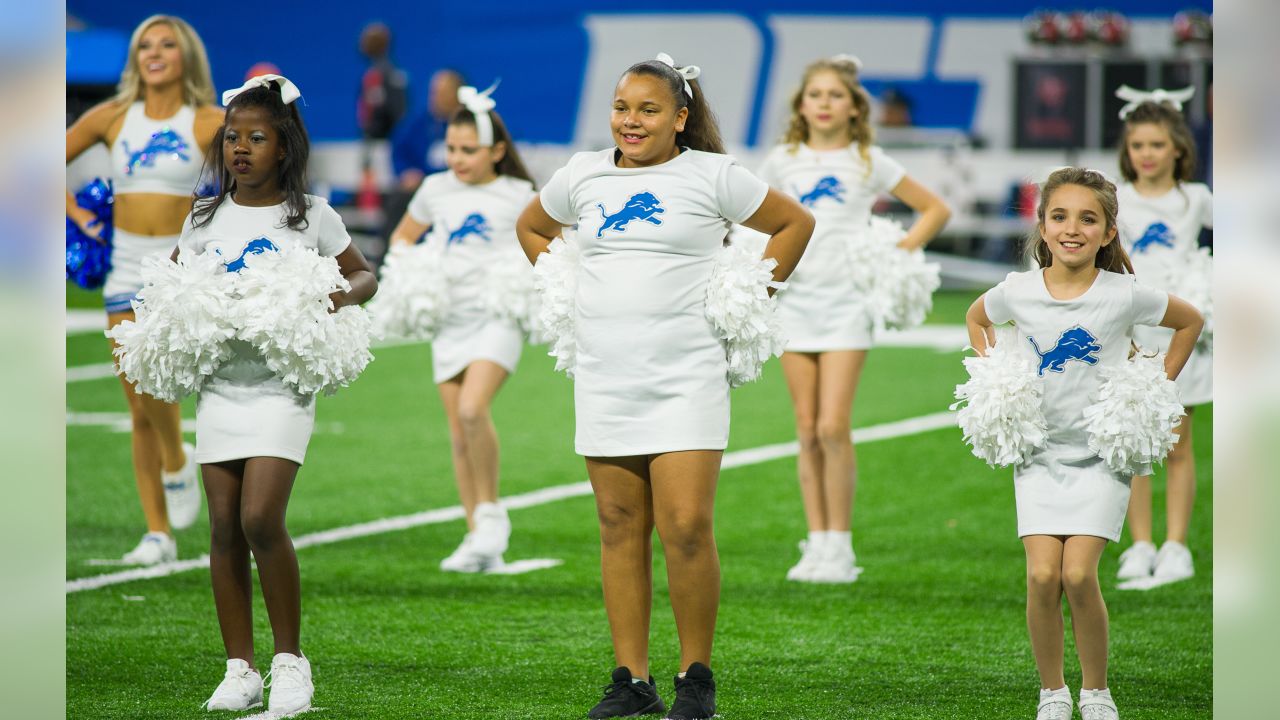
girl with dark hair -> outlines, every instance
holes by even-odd
[[[1120,239],[1129,251],[1138,274],[1149,285],[1166,289],[1178,287],[1196,252],[1201,228],[1212,228],[1212,194],[1206,184],[1191,182],[1196,170],[1196,145],[1180,109],[1180,98],[1190,99],[1189,91],[1142,93],[1121,89],[1132,102],[1122,113],[1124,124],[1119,151],[1120,168],[1125,181],[1117,190],[1122,210],[1119,216]],[[1196,475],[1192,436],[1194,406],[1212,402],[1212,351],[1198,345],[1177,381],[1180,399],[1187,413],[1177,430],[1178,441],[1166,462],[1166,540],[1158,550],[1153,542],[1153,497],[1151,476],[1134,477],[1127,521],[1133,544],[1122,554],[1118,576],[1121,580],[1163,583],[1184,580],[1195,575],[1192,555],[1186,544],[1195,496]],[[1143,327],[1136,334],[1136,342],[1146,350],[1164,350],[1172,339],[1168,329]]]
[[[704,301],[714,259],[732,222],[771,236],[763,255],[778,262],[772,277],[782,281],[795,269],[813,228],[813,219],[798,203],[776,192],[725,155],[714,117],[696,80],[697,67],[677,67],[667,55],[631,66],[617,83],[610,123],[616,148],[577,154],[556,173],[517,222],[517,234],[530,261],[537,263],[563,228],[576,225],[581,256],[573,305],[576,351],[576,450],[584,456],[597,503],[604,596],[617,666],[603,698],[589,713],[590,718],[624,717],[665,710],[649,672],[649,634],[652,599],[652,535],[655,525],[666,551],[670,597],[680,640],[680,670],[668,719],[691,720],[715,715],[715,685],[710,667],[721,576],[712,525],[715,490],[729,427],[729,386],[725,348],[704,315]]]
[[[226,676],[205,705],[211,710],[244,710],[262,704],[263,680],[254,665],[250,552],[256,562],[274,641],[269,708],[272,713],[293,713],[309,708],[314,690],[309,661],[300,652],[300,585],[297,558],[284,520],[290,495],[314,426],[315,396],[301,396],[272,373],[260,352],[247,343],[232,340],[233,356],[208,379],[199,394],[196,409],[196,460],[201,463],[211,525],[210,568],[216,609],[227,658]],[[301,95],[293,83],[278,75],[263,75],[223,94],[227,118],[206,161],[219,185],[216,195],[198,200],[172,255],[216,253],[231,272],[238,270],[247,254],[278,251],[286,245],[308,248],[334,258],[352,289],[330,294],[334,309],[362,303],[373,295],[378,285],[365,258],[351,241],[338,214],[322,199],[305,193],[309,142],[295,102]]]
[[[984,357],[997,340],[993,326],[1013,322],[1016,334],[1001,342],[1015,341],[1026,355],[1039,361],[1038,374],[1044,381],[1042,409],[1047,425],[1047,442],[1014,470],[1018,533],[1025,547],[1027,576],[1027,623],[1041,684],[1036,720],[1071,720],[1074,702],[1064,679],[1062,595],[1066,593],[1082,674],[1079,704],[1083,720],[1118,720],[1118,712],[1107,683],[1108,619],[1098,580],[1098,563],[1107,541],[1118,542],[1130,493],[1128,476],[1115,472],[1089,446],[1084,409],[1093,402],[1102,381],[1100,371],[1129,361],[1135,325],[1158,325],[1172,329],[1174,336],[1163,364],[1167,377],[1175,379],[1186,363],[1204,322],[1192,305],[1169,294],[1137,283],[1116,234],[1116,187],[1098,172],[1075,167],[1055,170],[1043,186],[1030,248],[1039,268],[1014,274],[973,302],[966,317],[971,345]]]
[[[466,515],[467,532],[458,548],[440,563],[441,570],[474,573],[501,567],[511,528],[506,510],[498,504],[499,442],[489,409],[504,381],[517,368],[525,337],[516,319],[495,316],[484,300],[486,288],[511,272],[529,273],[515,236],[515,220],[536,191],[501,117],[495,112],[490,89],[480,93],[467,85],[458,90],[461,106],[449,121],[445,136],[449,171],[429,175],[414,195],[405,214],[392,234],[392,246],[411,246],[429,230],[426,242],[441,250],[447,278],[448,309],[432,341],[433,376],[448,418],[456,483]]]

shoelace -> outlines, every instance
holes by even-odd
[[[708,704],[707,699],[707,694],[713,690],[713,679],[690,678],[686,677],[682,679],[676,688],[677,701],[680,695],[691,692],[701,706],[705,708]]]
[[[621,690],[628,689],[635,691],[635,689],[630,687],[636,684],[633,680],[629,679],[612,682],[603,686],[602,687],[605,697],[612,695]]]
[[[1037,713],[1037,718],[1041,717],[1041,713],[1045,713],[1044,717],[1048,720],[1070,720],[1072,706],[1071,701],[1068,697],[1052,696],[1042,703]]]
[[[237,681],[238,689],[242,695],[250,694],[252,687],[252,678],[254,674],[252,669],[246,668],[241,670],[228,670],[224,676],[223,685],[230,680]],[[201,709],[206,709],[218,698],[222,685],[221,683],[211,697],[201,704]]]
[[[1084,720],[1112,720],[1118,717],[1118,712],[1112,707],[1102,702],[1094,702],[1096,703],[1080,704],[1081,715]]]
[[[268,688],[275,688],[275,680],[282,680],[280,689],[288,690],[306,686],[302,678],[302,670],[300,664],[296,662],[283,662],[285,663],[274,664],[264,680],[264,686]],[[279,674],[275,673],[278,668],[281,672]]]

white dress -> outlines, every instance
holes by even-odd
[[[895,187],[905,176],[905,169],[876,146],[870,148],[870,169],[855,146],[836,150],[814,150],[803,144],[793,148],[786,145],[773,148],[757,174],[772,187],[796,199],[812,212],[816,221],[815,230],[800,261],[784,289],[778,293],[778,314],[789,352],[813,352],[869,349],[873,343],[872,321],[863,304],[850,265],[847,243],[856,242],[861,230],[868,225],[875,200]]]
[[[515,235],[515,221],[536,193],[528,181],[503,175],[484,185],[470,185],[461,181],[450,170],[428,176],[412,198],[407,211],[416,221],[431,227],[426,242],[443,248],[450,295],[448,312],[432,344],[433,380],[438,384],[452,379],[477,360],[490,360],[512,374],[517,367],[524,343],[524,334],[514,320],[495,318],[485,310],[482,300],[484,284],[489,281],[489,271],[498,264],[505,264],[529,273],[529,265]]]
[[[1186,263],[1185,257],[1197,251],[1200,229],[1212,227],[1212,194],[1206,185],[1199,183],[1184,183],[1160,197],[1150,198],[1141,195],[1127,182],[1117,189],[1119,204],[1119,235],[1133,263],[1135,271],[1144,284],[1168,290]],[[1192,354],[1176,381],[1180,399],[1186,407],[1212,402],[1212,377],[1213,355],[1198,348]],[[1166,352],[1173,336],[1172,329],[1144,326],[1135,333],[1138,344],[1148,350]]]
[[[232,341],[235,356],[220,367],[206,382],[198,396],[196,410],[196,462],[204,464],[261,456],[284,458],[302,465],[314,424],[315,396],[301,395],[287,386],[268,369],[264,358],[255,348],[241,341]],[[244,257],[249,242],[264,237],[276,248],[289,244],[318,250],[321,255],[337,256],[352,242],[337,212],[322,198],[308,195],[311,206],[306,215],[308,222],[306,229],[294,230],[284,226],[285,206],[251,207],[237,205],[228,195],[208,225],[194,229],[189,215],[179,240],[180,254],[214,252],[232,266]]]
[[[1049,430],[1047,444],[1014,472],[1019,535],[1091,535],[1118,542],[1128,506],[1131,476],[1114,474],[1089,448],[1083,410],[1092,403],[1100,381],[1098,368],[1128,361],[1134,326],[1157,324],[1166,312],[1169,294],[1138,284],[1133,276],[1100,271],[1089,291],[1071,300],[1054,300],[1044,284],[1042,269],[1012,274],[985,295],[985,309],[992,323],[1014,322],[1020,349],[1032,359],[1045,382],[1043,410]]]
[[[540,194],[542,206],[552,218],[564,225],[576,225],[581,252],[576,301],[577,365],[575,379],[576,451],[585,456],[628,456],[697,449],[722,450],[727,446],[729,423],[729,388],[725,350],[704,313],[704,296],[716,253],[722,247],[731,222],[743,222],[758,210],[769,187],[726,155],[687,150],[664,164],[642,168],[618,168],[612,149],[577,154],[551,178]]]

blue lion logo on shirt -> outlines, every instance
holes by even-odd
[[[1144,253],[1154,246],[1162,246],[1170,249],[1174,248],[1174,235],[1170,228],[1161,222],[1154,222],[1147,228],[1142,237],[1133,243],[1133,252],[1138,253]]]
[[[168,127],[153,134],[143,148],[135,152],[130,150],[128,143],[124,142],[123,146],[128,159],[125,169],[126,175],[132,175],[136,167],[154,167],[157,158],[164,155],[174,155],[185,162],[190,159],[186,153],[188,146],[181,136]]]
[[[227,272],[234,272],[238,273],[246,267],[246,259],[250,254],[259,255],[269,251],[274,252],[278,252],[278,248],[270,240],[265,237],[259,237],[248,242],[235,260],[225,263]]]
[[[490,229],[485,218],[480,213],[472,213],[465,219],[460,227],[450,233],[446,245],[461,244],[470,236],[475,235],[488,242],[492,242],[489,233]]]
[[[1081,361],[1089,365],[1094,365],[1100,360],[1094,353],[1100,352],[1102,348],[1095,337],[1086,329],[1078,325],[1063,332],[1050,350],[1042,353],[1033,336],[1027,337],[1040,359],[1038,375],[1043,376],[1046,369],[1055,372],[1061,373],[1065,371],[1065,366],[1068,361],[1075,360]]]
[[[627,224],[634,220],[644,221],[656,225],[662,225],[662,220],[655,215],[666,212],[661,206],[661,201],[651,193],[646,191],[632,195],[618,213],[610,215],[602,203],[597,203],[602,215],[603,222],[597,233],[597,238],[601,237],[606,230],[613,230],[619,232],[625,232]]]
[[[812,190],[799,196],[799,202],[806,207],[813,207],[820,199],[829,197],[842,204],[844,203],[843,196],[846,190],[837,177],[827,176],[820,179]]]

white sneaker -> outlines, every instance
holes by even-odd
[[[271,689],[268,705],[270,713],[286,715],[300,712],[310,709],[314,691],[310,662],[305,658],[286,653],[281,653],[274,656],[267,686]]]
[[[194,448],[191,444],[183,442],[183,446],[186,462],[181,469],[173,473],[163,472],[162,477],[169,520],[172,527],[181,530],[192,526],[198,517],[202,504],[198,473],[198,467],[194,459]]]
[[[1181,543],[1167,540],[1161,547],[1156,558],[1152,578],[1163,583],[1168,583],[1188,579],[1194,576],[1194,567],[1191,553],[1187,547]]]
[[[462,542],[454,552],[440,562],[440,570],[448,572],[473,573],[479,573],[491,568],[501,566],[503,562],[501,555],[494,556],[478,552],[475,548],[476,538],[476,531],[467,533]]]
[[[205,706],[208,710],[219,710],[242,711],[261,706],[263,697],[263,681],[258,671],[250,667],[248,663],[241,659],[227,659],[227,669],[223,679],[210,698],[206,701]]]
[[[1081,714],[1082,720],[1119,720],[1118,710],[1108,689],[1096,690],[1088,690],[1082,689],[1080,692],[1079,707]]]
[[[1056,690],[1040,689],[1040,698],[1036,716],[1036,720],[1072,720],[1073,708],[1072,697],[1068,688],[1064,687]]]
[[[798,563],[789,569],[786,575],[787,580],[801,582],[812,582],[813,574],[821,561],[821,543],[807,540],[801,540],[798,545],[802,554]]]
[[[165,562],[172,562],[176,560],[176,542],[170,535],[160,532],[149,532],[144,535],[135,549],[124,555],[122,559],[125,564],[136,565],[154,565]]]
[[[1120,555],[1120,567],[1117,573],[1117,578],[1121,580],[1130,580],[1147,577],[1151,575],[1156,564],[1157,550],[1153,543],[1145,541],[1140,541],[1134,543]]]
[[[812,572],[810,578],[811,582],[833,584],[846,584],[855,582],[863,569],[856,566],[856,555],[850,545],[838,544],[829,542],[821,553],[819,561]]]
[[[494,558],[500,563],[502,554],[508,549],[511,527],[510,521],[506,510],[496,503],[480,503],[475,507],[473,515],[475,528],[471,535],[473,536],[471,550],[476,553]]]

